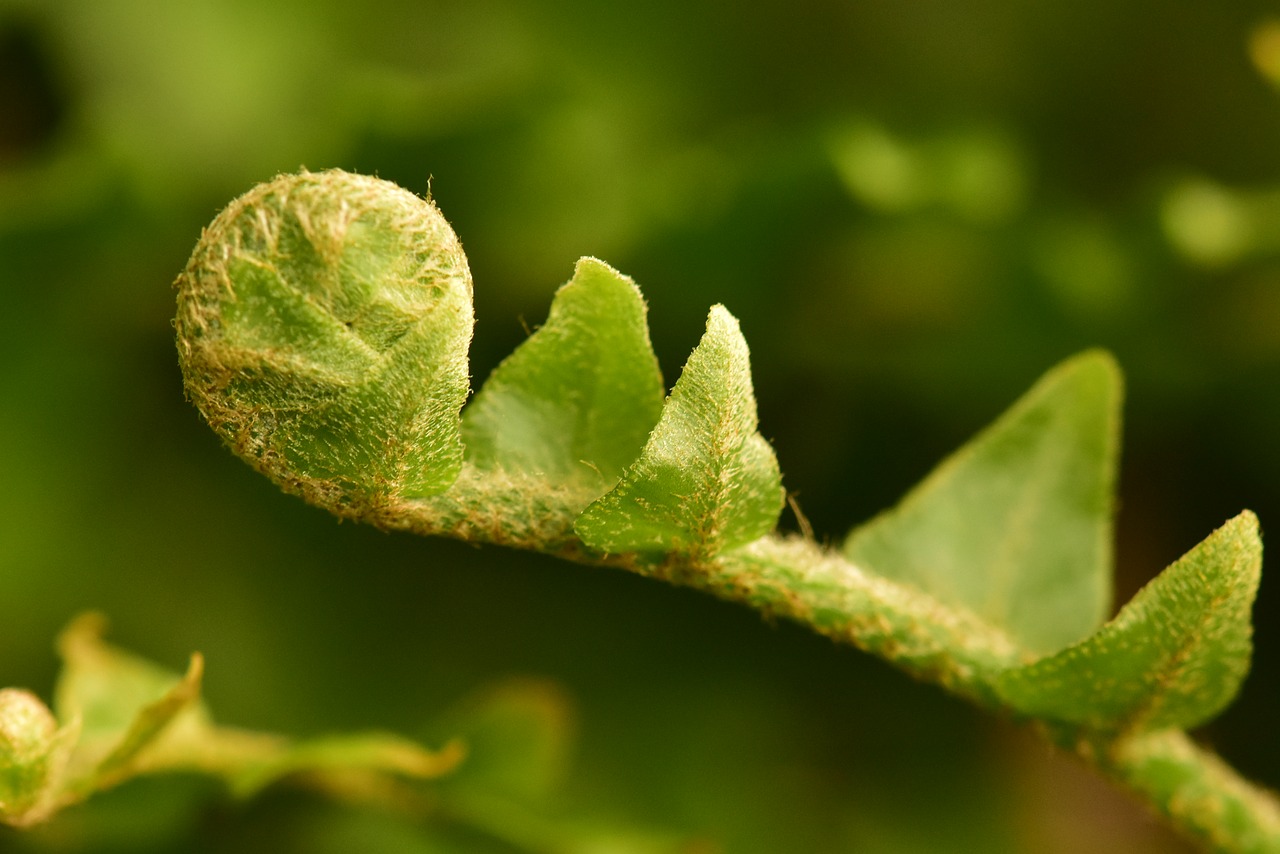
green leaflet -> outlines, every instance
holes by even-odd
[[[467,459],[478,468],[537,476],[555,484],[584,484],[596,497],[612,487],[640,453],[661,411],[664,391],[661,374],[649,340],[645,303],[635,283],[598,260],[585,257],[578,262],[573,279],[556,293],[546,323],[499,365],[464,412],[462,428]]]
[[[575,531],[588,545],[603,552],[674,551],[705,558],[763,536],[775,526],[784,501],[778,465],[771,447],[757,431],[757,414],[750,373],[749,352],[736,319],[719,304],[710,310],[706,332],[687,362],[639,459],[627,471],[617,487],[588,507],[575,524]]]
[[[1189,728],[1205,722],[1222,710],[1234,697],[1249,668],[1252,631],[1250,613],[1260,580],[1261,546],[1256,517],[1247,510],[1224,525],[1149,583],[1104,627],[1088,639],[1047,658],[1002,674],[997,686],[1001,694],[1013,708],[1028,715],[1108,730],[1154,730],[1169,727]]]
[[[1117,455],[1121,376],[1109,354],[1089,351],[1056,367],[993,424],[939,466],[897,506],[852,532],[843,548],[847,558],[877,574],[913,585],[945,604],[963,606],[1002,629],[1031,653],[1051,653],[1089,634],[1103,621],[1110,602],[1111,499]]]
[[[134,774],[167,729],[182,717],[204,718],[199,696],[203,665],[200,655],[193,656],[186,675],[181,676],[140,658],[108,646],[100,639],[105,623],[99,615],[87,614],[74,621],[60,636],[59,649],[65,664],[56,687],[54,706],[59,721],[80,720],[80,733],[68,770],[69,783],[79,795],[111,786]]]
[[[253,189],[227,207],[205,231],[178,281],[177,342],[188,393],[220,436],[242,457],[290,490],[343,515],[444,491],[456,479],[463,459],[458,414],[468,393],[467,353],[473,324],[470,274],[458,240],[435,206],[388,182],[338,171],[283,176]]]

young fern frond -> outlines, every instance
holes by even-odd
[[[212,223],[179,280],[178,339],[189,395],[232,449],[283,486],[336,513],[382,525],[553,551],[585,542],[604,553],[675,552],[706,557],[757,538],[774,528],[784,500],[773,452],[758,434],[746,344],[734,318],[718,305],[710,314],[706,335],[666,404],[639,291],[630,280],[593,258],[580,261],[573,279],[556,294],[548,322],[504,362],[462,415],[468,388],[467,357],[472,325],[470,275],[456,238],[434,205],[388,183],[340,172],[286,176],[243,195]]]
[[[283,176],[238,198],[210,225],[178,282],[178,346],[189,395],[230,448],[285,488],[337,514],[381,526],[525,548],[659,576],[798,621],[878,655],[983,705],[1041,723],[1046,734],[1141,795],[1193,839],[1223,851],[1280,851],[1280,807],[1179,731],[1208,720],[1232,700],[1249,666],[1252,603],[1258,586],[1261,549],[1255,517],[1243,512],[1155,580],[1109,623],[1111,515],[1119,432],[1119,372],[1106,354],[1087,353],[1060,365],[987,430],[940,467],[895,508],[854,531],[839,552],[772,532],[784,503],[778,463],[759,431],[746,345],[735,319],[719,305],[669,397],[649,344],[644,302],[633,282],[597,260],[584,258],[552,303],[549,320],[499,367],[465,410],[472,317],[470,276],[457,239],[434,205],[384,181],[335,171]]]

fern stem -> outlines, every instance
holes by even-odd
[[[581,563],[615,567],[699,590],[752,608],[769,617],[790,619],[836,641],[849,644],[892,663],[912,675],[990,709],[1006,709],[993,686],[997,674],[1024,662],[1023,653],[1008,636],[966,611],[944,605],[913,588],[867,573],[838,553],[803,537],[772,535],[703,563],[674,557],[648,559],[638,555],[599,556],[581,548],[570,533],[574,510],[549,503],[542,512],[516,516],[540,522],[514,530],[509,526],[511,516],[497,509],[490,494],[470,512],[442,513],[432,500],[413,502],[411,513],[392,513],[378,520],[380,526],[538,550]],[[1050,740],[1072,747],[1087,762],[1137,796],[1187,838],[1209,850],[1233,854],[1280,852],[1280,804],[1275,795],[1242,777],[1215,754],[1195,744],[1183,730],[1167,730],[1115,738],[1072,728]],[[513,485],[510,500],[523,492]]]
[[[1275,794],[1247,780],[1215,754],[1194,743],[1185,731],[1172,729],[1123,737],[1105,744],[1081,744],[1076,751],[1124,787],[1132,791],[1185,836],[1209,850],[1231,854],[1273,854],[1280,851],[1280,803]]]
[[[992,687],[996,673],[1020,662],[1020,651],[1008,637],[967,612],[942,605],[911,588],[868,574],[836,553],[804,539],[770,536],[701,568],[683,568],[668,579],[752,606],[767,615],[790,618],[838,641],[846,642],[893,663],[913,675],[992,709],[1005,708]],[[1135,794],[1187,838],[1208,850],[1232,854],[1275,854],[1280,851],[1280,801],[1274,793],[1244,778],[1213,752],[1197,745],[1184,730],[1171,729],[1118,737],[1086,734],[1076,729],[1075,751],[1101,772]]]
[[[787,617],[839,642],[848,643],[891,662],[919,679],[939,683],[950,691],[986,706],[997,705],[991,684],[996,673],[1022,661],[1017,647],[1006,635],[963,610],[951,608],[912,588],[869,574],[837,553],[799,537],[769,536],[714,560],[708,566],[679,573],[672,580],[702,589],[726,599],[742,602],[768,615]]]
[[[967,612],[943,605],[911,588],[866,573],[840,555],[803,538],[770,536],[717,560],[709,566],[668,573],[670,579],[755,608],[765,614],[790,618],[838,641],[848,643],[891,662],[919,679],[937,683],[951,692],[994,710],[1007,709],[992,686],[998,672],[1021,662],[1021,652],[1007,636]],[[1184,836],[1208,850],[1232,854],[1277,854],[1280,850],[1280,798],[1245,778],[1214,753],[1195,744],[1184,730],[1174,729],[1115,737],[1073,728],[1063,741],[1104,774],[1137,795]]]

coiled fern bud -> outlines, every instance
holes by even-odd
[[[188,394],[218,434],[235,452],[288,490],[344,516],[374,515],[400,500],[438,494],[454,483],[463,462],[457,415],[469,391],[467,356],[473,325],[471,276],[457,237],[434,204],[384,180],[337,171],[282,176],[239,197],[207,227],[177,282],[179,355]]]

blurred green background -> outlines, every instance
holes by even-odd
[[[1129,381],[1118,533],[1118,602],[1243,506],[1280,521],[1280,12],[1273,2],[1052,0],[693,2],[217,0],[0,0],[0,683],[49,692],[57,669],[51,639],[82,608],[105,610],[117,642],[178,668],[194,648],[208,657],[206,697],[222,722],[300,734],[379,727],[434,739],[468,727],[467,696],[498,690],[530,714],[538,750],[517,739],[487,760],[537,777],[528,807],[562,842],[514,847],[522,817],[495,818],[489,830],[280,793],[237,807],[193,782],[129,785],[27,837],[0,831],[0,850],[29,851],[1134,852],[1184,850],[1135,806],[1029,736],[853,651],[683,590],[505,551],[388,535],[335,520],[286,496],[227,453],[183,398],[172,343],[173,280],[204,224],[232,197],[281,171],[337,167],[377,174],[435,198],[466,244],[476,283],[475,384],[537,324],[579,255],[596,255],[637,279],[649,300],[656,348],[670,383],[700,334],[709,304],[726,303],[752,346],[762,426],[819,537],[832,539],[888,504],[1064,356],[1098,344],[1116,352]],[[1237,704],[1201,735],[1249,775],[1280,786],[1280,740],[1276,736],[1280,598],[1265,580],[1258,606],[1255,671]]]

